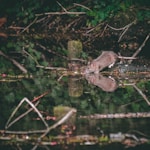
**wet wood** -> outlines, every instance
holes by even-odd
[[[149,118],[150,116],[150,112],[138,112],[136,113],[122,113],[108,114],[95,114],[87,116],[81,116],[78,118],[89,119],[105,119],[120,118]]]

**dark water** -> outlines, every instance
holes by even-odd
[[[101,136],[102,132],[108,136],[112,133],[133,134],[138,137],[150,138],[150,122],[149,118],[139,118],[107,119],[81,119],[80,116],[86,116],[94,114],[111,114],[118,113],[141,112],[149,112],[149,107],[146,102],[136,90],[132,86],[120,87],[115,90],[115,92],[107,92],[93,85],[89,85],[85,79],[77,79],[73,82],[69,80],[72,84],[68,83],[68,78],[64,77],[59,83],[56,77],[52,79],[48,77],[44,78],[38,77],[40,78],[28,79],[22,79],[18,81],[1,83],[1,102],[0,111],[1,115],[0,120],[0,129],[3,130],[5,129],[5,125],[8,119],[21,100],[26,97],[30,100],[40,95],[49,90],[50,92],[41,98],[39,98],[40,102],[41,103],[37,106],[37,110],[45,112],[44,116],[49,115],[54,117],[54,107],[61,105],[75,108],[77,111],[75,120],[73,124],[77,127],[72,135],[90,135]],[[12,125],[8,130],[15,131],[25,131],[42,130],[46,128],[41,121],[35,119],[39,117],[33,111]],[[96,144],[92,145],[85,145],[75,144],[67,145],[45,146],[38,146],[37,150],[38,149],[69,149],[73,148],[79,150],[86,149],[104,149],[108,150],[113,148],[114,149],[124,149],[126,146],[119,143],[111,143],[113,144],[100,145]],[[31,149],[35,146],[29,143],[28,144],[22,143],[18,145],[16,142],[11,143],[1,140],[0,149],[19,149],[19,147],[22,149]],[[142,81],[137,83],[137,86],[142,89],[149,99],[149,91],[150,84],[149,81]],[[17,111],[12,120],[30,108],[25,102]],[[138,145],[134,147],[130,147],[127,149],[149,149],[150,145],[145,144],[143,145]],[[50,133],[55,136],[56,135],[61,134],[59,130],[55,129]],[[49,120],[45,121],[50,125],[54,124],[56,121]],[[73,92],[74,89],[77,92]]]
[[[127,150],[125,149],[130,150],[148,150],[150,149],[150,145],[147,144],[134,147],[129,148],[125,148],[121,145],[117,143],[115,144],[111,144],[107,146],[102,146],[98,145],[90,146],[74,145],[66,146],[67,147],[59,146],[40,146],[36,149],[39,150],[51,149],[55,150],[68,149],[68,150],[72,149],[77,150],[90,150],[92,149],[97,150],[101,149],[102,150],[113,150],[111,149],[118,150]],[[17,148],[16,146],[12,146],[4,145],[6,146],[1,146],[0,148],[3,150],[16,150]],[[28,144],[29,145],[23,145],[21,148],[22,150],[26,150],[34,148],[33,147],[32,145]]]

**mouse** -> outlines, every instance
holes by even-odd
[[[104,68],[110,66],[111,68],[116,61],[117,61],[118,57],[118,55],[112,51],[103,51],[101,55],[89,63],[85,69],[85,74],[94,73],[100,73],[98,72],[104,69]]]

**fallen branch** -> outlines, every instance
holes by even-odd
[[[35,16],[40,17],[38,16],[49,15],[82,15],[87,13],[85,12],[70,12],[66,11],[68,12],[48,12],[39,14],[35,14]]]

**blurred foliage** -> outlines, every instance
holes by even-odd
[[[0,37],[0,50],[6,54],[10,58],[15,60],[26,68],[29,74],[32,74],[36,77],[32,79],[21,79],[15,82],[1,82],[0,89],[0,102],[1,118],[5,118],[0,126],[4,125],[8,117],[22,98],[27,96],[31,101],[34,97],[38,96],[48,90],[50,90],[50,94],[46,95],[41,101],[39,108],[52,113],[53,111],[53,106],[62,105],[76,107],[80,110],[78,114],[106,113],[133,111],[148,111],[149,108],[143,99],[133,88],[129,87],[123,89],[119,88],[115,93],[107,93],[91,85],[87,85],[86,81],[82,80],[84,87],[83,95],[79,97],[70,97],[68,93],[68,86],[67,79],[63,78],[60,82],[57,82],[58,76],[54,74],[52,75],[48,72],[45,73],[45,69],[39,69],[36,65],[63,67],[67,67],[67,42],[70,40],[82,40],[84,52],[82,52],[81,57],[86,60],[90,56],[95,56],[99,54],[101,50],[109,47],[111,48],[115,45],[114,41],[116,41],[116,36],[111,36],[112,42],[108,37],[110,33],[106,32],[107,38],[101,36],[101,34],[104,30],[104,25],[109,23],[117,26],[114,27],[122,27],[134,20],[143,21],[147,21],[150,15],[149,6],[149,0],[141,1],[127,0],[123,1],[119,0],[89,0],[85,1],[81,0],[67,0],[59,1],[62,6],[56,1],[52,0],[1,0],[0,11],[0,17],[7,17],[7,22],[0,31],[9,34],[7,39]],[[0,55],[0,74],[4,73],[12,75],[18,75],[23,73],[11,62]],[[63,12],[63,7],[70,12],[85,12],[85,15],[43,15],[47,12]],[[150,89],[150,81],[141,85],[140,86],[142,90]],[[145,37],[146,33],[136,31],[134,32],[141,33]],[[36,18],[36,14],[42,14],[41,16]],[[142,101],[136,103],[137,99]],[[95,28],[99,25],[103,25],[97,28]],[[101,42],[97,40],[101,38]],[[93,32],[88,32],[92,29]]]

